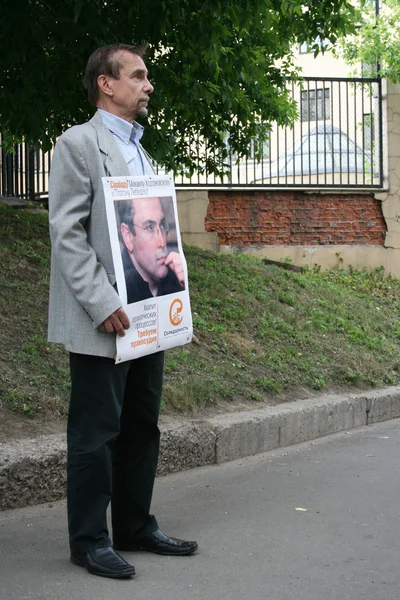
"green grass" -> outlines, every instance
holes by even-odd
[[[167,351],[166,357],[163,411],[191,413],[207,407],[225,406],[230,403],[276,403],[298,398],[314,391],[351,390],[398,384],[400,380],[400,281],[386,276],[383,271],[307,270],[303,273],[288,271],[244,255],[221,255],[187,246],[185,252],[188,265],[195,338],[192,344]],[[47,343],[46,332],[50,246],[48,236],[47,214],[0,206],[0,250],[2,258],[0,277],[0,341],[2,352],[0,359],[0,397],[3,406],[30,417],[40,414],[52,416],[64,415],[67,411],[69,388],[67,355],[61,348]]]

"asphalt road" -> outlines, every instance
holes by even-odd
[[[219,600],[400,600],[400,419],[367,427],[215,467],[207,467],[157,479],[154,503],[154,510],[165,533],[199,541],[200,549],[195,556],[177,558],[161,557],[142,552],[124,555],[136,566],[137,575],[133,580],[117,581],[91,576],[84,570],[69,563],[64,502],[0,513],[0,600],[7,600],[184,600],[188,599]]]

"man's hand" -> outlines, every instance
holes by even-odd
[[[169,266],[176,276],[180,284],[183,290],[185,285],[184,272],[183,265],[181,255],[176,252],[170,252],[165,261],[165,265]]]
[[[125,336],[125,330],[130,328],[130,324],[129,319],[125,311],[121,307],[113,313],[104,321],[99,326],[100,331],[111,333],[115,332],[121,336]]]

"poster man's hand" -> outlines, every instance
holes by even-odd
[[[111,333],[118,333],[121,337],[125,336],[125,330],[129,328],[130,324],[129,319],[125,311],[121,308],[119,308],[106,319],[99,327],[100,331]]]
[[[183,266],[182,259],[180,254],[176,252],[170,252],[166,259],[165,264],[170,267],[175,274],[180,284],[182,289],[184,289],[185,284],[184,271]]]

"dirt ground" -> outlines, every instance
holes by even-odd
[[[17,440],[23,438],[34,438],[42,435],[46,435],[65,432],[66,420],[43,420],[37,417],[33,419],[17,414],[5,408],[0,408],[0,443],[9,442],[13,440]]]

